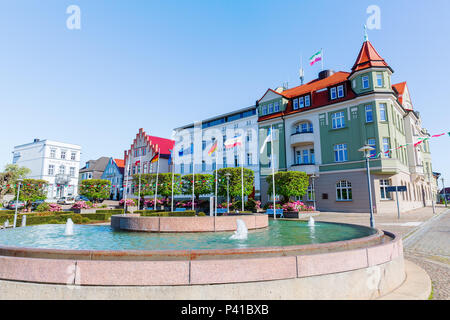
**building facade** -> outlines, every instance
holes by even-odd
[[[258,102],[260,145],[272,125],[276,132],[273,143],[274,155],[274,163],[276,170],[292,170],[305,172],[314,179],[315,190],[310,190],[302,200],[311,201],[315,198],[318,210],[344,212],[367,212],[369,203],[365,162],[362,153],[358,151],[363,145],[369,145],[374,148],[370,162],[374,208],[376,212],[396,211],[395,194],[386,191],[388,186],[406,186],[408,191],[399,194],[400,210],[405,211],[431,204],[437,190],[432,174],[432,169],[430,148],[427,140],[430,136],[422,126],[420,116],[413,108],[406,82],[392,85],[391,78],[394,71],[377,52],[369,41],[365,41],[350,72],[321,71],[318,78],[303,85],[288,89],[268,90]],[[270,147],[260,155],[261,193],[263,202],[268,202],[266,176],[271,174]]]
[[[34,139],[32,143],[25,144],[14,147],[13,156],[13,164],[29,168],[32,172],[25,178],[36,179],[48,180],[47,199],[52,200],[64,197],[75,197],[78,193],[78,178],[80,162],[81,146],[49,140]]]
[[[107,165],[108,165],[109,159],[108,157],[101,157],[96,160],[90,160],[86,162],[84,167],[80,169],[79,174],[79,178],[80,184],[83,180],[100,179],[101,179]]]
[[[169,139],[147,135],[145,131],[141,128],[140,128],[128,150],[124,151],[124,164],[125,168],[124,179],[124,183],[127,187],[127,198],[138,198],[135,194],[135,187],[132,182],[133,180],[133,175],[136,175],[140,173],[157,173],[157,162],[151,163],[151,161],[159,152],[159,173],[167,173],[172,171],[171,166],[169,163],[170,154],[174,147],[174,141]]]
[[[101,177],[101,179],[109,180],[111,183],[110,200],[118,200],[122,199],[123,193],[123,182],[125,165],[124,164],[124,160],[118,159],[110,158],[106,167]]]
[[[255,194],[259,197],[260,190],[258,142],[258,121],[257,111],[255,105],[211,118],[174,129],[173,138],[175,141],[174,158],[175,172],[182,175],[193,174],[212,174],[217,169],[229,167],[241,167],[241,162],[245,168],[250,169],[254,172],[255,180]],[[234,148],[225,149],[224,144],[226,140],[235,138],[241,136],[241,145]],[[217,141],[217,151],[211,155],[208,154],[211,148]]]

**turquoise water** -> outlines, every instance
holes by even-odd
[[[96,250],[175,250],[198,249],[224,249],[298,245],[330,242],[365,237],[377,231],[364,227],[320,222],[316,222],[316,226],[312,228],[307,226],[307,222],[297,221],[277,221],[269,220],[269,228],[249,231],[247,240],[230,240],[231,232],[203,233],[180,233],[176,234],[115,231],[108,226],[96,226],[74,225],[74,236],[64,236],[65,225],[43,225],[15,228],[17,229],[0,230],[0,245],[22,247],[61,249]]]

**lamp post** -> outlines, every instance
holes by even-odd
[[[431,176],[430,172],[428,172],[429,181],[430,185],[431,197],[432,204],[433,214],[435,214],[435,200],[436,198],[434,194],[433,187],[432,183]]]
[[[14,228],[16,227],[17,215],[18,207],[18,203],[19,199],[20,189],[23,179],[19,179],[17,180],[18,188],[16,200],[15,211],[13,227]]]
[[[442,178],[442,183],[444,195],[444,200],[446,208],[447,206],[447,197],[445,185],[443,176]]]
[[[311,176],[312,182],[313,191],[312,189],[313,195],[314,211],[316,211],[316,196],[315,187],[315,183],[314,179],[318,177],[313,173]]]
[[[227,180],[227,211],[229,214],[229,182],[231,174],[228,171],[225,175]]]
[[[373,214],[372,192],[371,190],[370,171],[369,164],[370,152],[376,149],[368,145],[366,145],[361,148],[357,151],[363,152],[363,156],[365,157],[366,161],[367,179],[369,196],[370,214],[370,224],[371,228],[374,228],[375,226]]]

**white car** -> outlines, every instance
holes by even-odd
[[[75,203],[75,199],[72,197],[62,197],[57,200],[57,204],[66,205],[73,204]]]

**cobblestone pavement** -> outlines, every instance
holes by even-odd
[[[428,272],[433,284],[433,300],[450,300],[450,211],[441,205],[437,205],[435,215],[430,207],[422,208],[401,214],[401,218],[397,219],[397,213],[376,214],[374,217],[375,223],[377,228],[392,232],[403,237],[405,258],[415,263]],[[370,226],[369,214],[365,213],[345,213],[325,212],[316,217],[316,221],[327,221],[334,222],[351,223]]]

